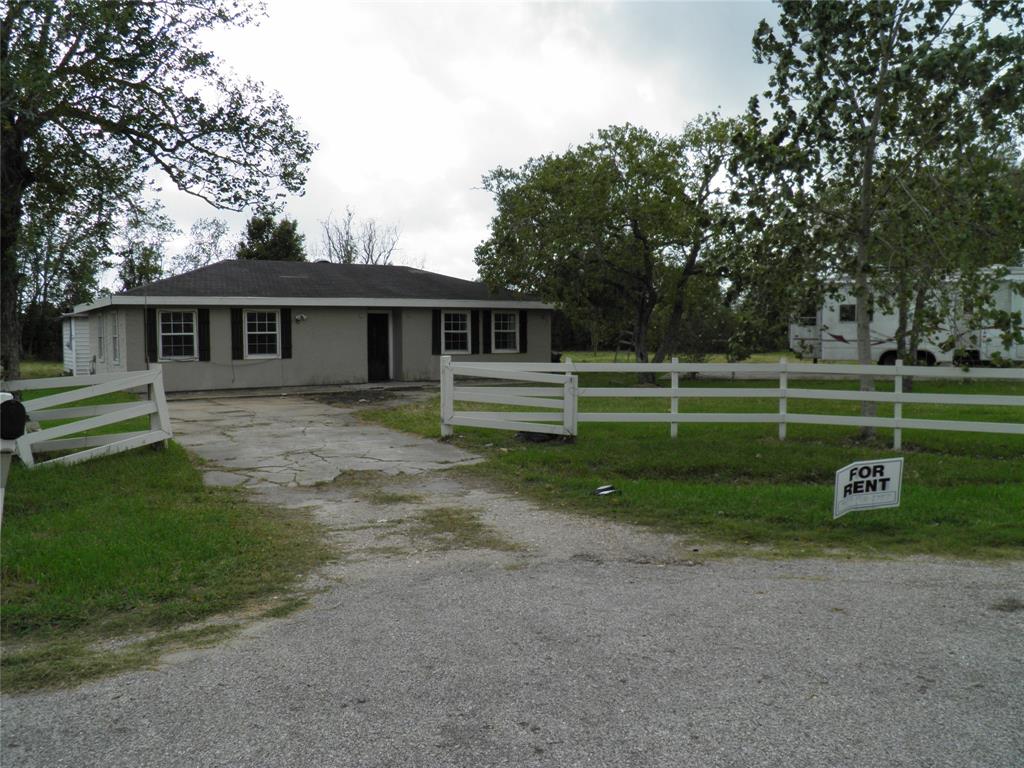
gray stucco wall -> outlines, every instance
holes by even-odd
[[[402,379],[407,381],[438,380],[440,372],[440,356],[432,354],[432,309],[403,309],[402,314]],[[529,310],[527,318],[527,353],[452,354],[455,362],[483,361],[496,362],[549,362],[551,353],[551,310]],[[483,333],[483,328],[476,328],[473,333]]]
[[[210,361],[162,361],[166,391],[175,391],[323,385],[364,382],[368,377],[366,308],[292,308],[292,355],[290,359],[232,360],[230,307],[210,307]],[[391,309],[391,377],[396,380],[409,381],[438,380],[440,356],[432,354],[432,309]],[[528,353],[522,354],[457,355],[459,361],[484,360],[503,362],[550,360],[551,311],[531,309],[528,314]],[[130,307],[117,310],[123,327],[121,359],[128,370],[144,370],[147,366],[145,351],[145,312],[143,308]],[[90,337],[96,339],[97,320]]]

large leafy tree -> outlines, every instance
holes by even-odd
[[[281,97],[250,80],[237,80],[225,73],[216,58],[199,44],[200,32],[218,26],[245,25],[255,16],[249,3],[221,0],[104,0],[9,0],[4,6],[0,40],[0,180],[2,263],[0,270],[0,321],[4,328],[0,360],[7,374],[18,375],[20,334],[17,299],[20,287],[19,244],[26,194],[58,200],[73,198],[82,187],[105,192],[107,200],[120,200],[147,169],[159,169],[174,185],[219,207],[239,210],[249,205],[270,203],[286,192],[301,192],[312,147],[305,133],[297,129]]]
[[[297,221],[283,217],[277,222],[272,212],[264,212],[255,215],[247,222],[244,234],[236,249],[236,258],[251,260],[306,261],[304,247],[304,235],[298,232]]]
[[[19,305],[22,322],[22,348],[32,356],[47,358],[59,357],[61,340],[59,317],[77,304],[91,300],[97,290],[100,272],[111,265],[107,246],[114,224],[106,215],[103,202],[83,197],[71,208],[56,204],[42,205],[37,199],[30,202],[22,232],[20,245],[22,278]]]
[[[975,146],[944,163],[923,159],[908,167],[885,168],[883,174],[894,174],[879,205],[879,221],[875,233],[880,257],[870,280],[875,304],[896,313],[898,320],[896,338],[899,358],[917,360],[919,344],[930,335],[951,348],[977,348],[971,337],[982,325],[999,325],[1008,330],[1017,323],[995,316],[992,299],[1003,265],[1016,263],[1024,251],[1024,175],[1012,147],[992,148]]]
[[[754,230],[765,225],[765,215],[785,234],[761,254],[786,267],[801,265],[801,273],[775,268],[792,280],[849,278],[856,296],[859,361],[870,363],[869,315],[876,298],[876,277],[887,254],[879,238],[882,212],[901,191],[899,171],[927,161],[941,167],[976,145],[1009,140],[1021,127],[1024,104],[1024,5],[1018,0],[943,0],[860,0],[842,3],[778,1],[782,10],[776,27],[762,21],[753,39],[755,60],[774,67],[767,92],[751,100],[748,116],[755,129],[741,134],[747,174],[743,184]],[[873,388],[871,377],[862,378],[861,389]],[[765,103],[771,114],[761,115]]]
[[[491,236],[476,249],[476,261],[483,279],[490,284],[536,292],[559,305],[577,322],[588,327],[610,322],[629,332],[638,361],[648,360],[650,323],[657,307],[665,306],[664,330],[653,358],[660,360],[675,349],[683,316],[687,280],[705,270],[705,257],[720,229],[725,210],[717,184],[730,150],[728,124],[713,115],[696,120],[677,137],[667,137],[630,125],[600,130],[595,139],[563,154],[532,159],[517,170],[499,168],[484,177],[484,187],[494,195],[498,210],[491,223]]]

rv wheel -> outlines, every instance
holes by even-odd
[[[897,353],[894,351],[888,351],[881,355],[878,361],[880,365],[894,365],[897,359]]]
[[[918,351],[917,357],[918,365],[922,365],[930,367],[936,365],[936,358],[932,353],[925,351]]]

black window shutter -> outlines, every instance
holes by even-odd
[[[209,308],[200,308],[198,311],[198,357],[200,361],[210,361],[210,331]]]
[[[432,314],[432,354],[437,355],[441,355],[441,310],[435,309]]]
[[[232,357],[233,360],[239,360],[244,359],[242,310],[239,308],[231,308],[231,323]]]
[[[525,353],[528,351],[527,344],[527,310],[519,310],[519,353]]]
[[[472,310],[471,313],[470,334],[471,340],[471,354],[478,354],[480,350],[480,312],[477,310]]]
[[[158,358],[157,333],[157,324],[156,309],[148,308],[145,315],[146,333],[146,357],[148,362],[157,362]]]
[[[280,308],[281,334],[281,357],[289,360],[292,356],[292,337],[291,314],[290,308]]]
[[[487,354],[492,351],[491,341],[492,337],[492,327],[491,310],[482,310],[483,330],[483,353]]]

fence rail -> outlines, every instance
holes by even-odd
[[[29,466],[57,463],[72,464],[98,457],[168,440],[173,437],[163,384],[161,367],[153,364],[148,371],[130,373],[14,380],[0,383],[0,388],[7,392],[70,387],[75,389],[23,402],[30,420],[42,425],[49,422],[65,422],[28,433],[15,440],[15,450],[23,463]],[[145,388],[147,399],[134,402],[62,407],[80,401],[121,391],[137,390]],[[149,429],[106,434],[81,435],[86,432],[143,416],[149,416]],[[74,452],[37,463],[35,453]]]
[[[450,436],[457,425],[574,436],[579,423],[668,423],[672,438],[677,436],[679,423],[777,423],[780,441],[785,439],[787,424],[804,424],[888,428],[894,430],[894,449],[901,449],[903,429],[962,431],[1024,435],[1024,421],[991,422],[948,419],[903,418],[902,405],[915,404],[1016,407],[1024,409],[1024,395],[925,394],[903,391],[904,378],[943,380],[1010,380],[1024,384],[1024,369],[970,369],[935,367],[875,366],[793,363],[783,360],[776,364],[725,364],[665,363],[493,363],[456,363],[449,355],[441,359],[441,434]],[[693,398],[754,398],[777,401],[777,408],[768,413],[679,413],[679,400]],[[893,416],[848,416],[833,414],[789,413],[791,399],[806,400],[887,403],[893,405]],[[833,390],[789,386],[790,376],[801,378],[843,378],[867,376],[894,380],[893,392]],[[668,413],[580,411],[579,398],[669,398]],[[579,387],[579,373],[638,373],[670,375],[670,387]],[[778,380],[777,387],[679,387],[679,376],[695,374]],[[455,401],[540,409],[528,411],[455,411]],[[502,380],[515,384],[502,386],[456,385],[456,376]],[[547,384],[559,386],[523,386],[518,383]]]

